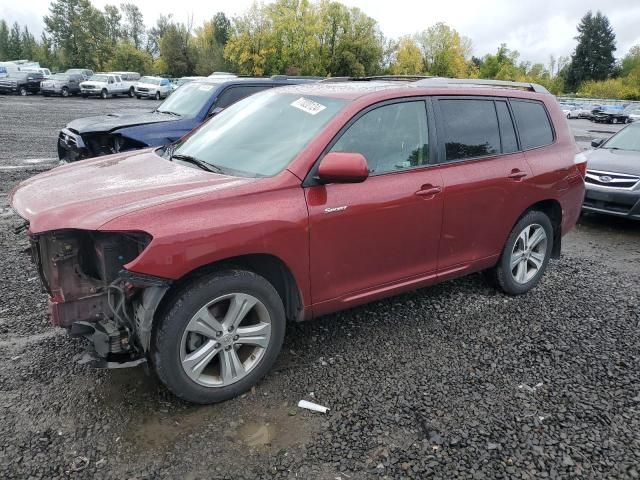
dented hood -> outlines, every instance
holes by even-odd
[[[162,158],[149,148],[140,152],[115,155],[82,161],[57,168],[35,176],[19,184],[10,195],[10,203],[17,213],[28,221],[31,233],[69,228],[93,230],[118,217],[135,211],[192,196],[208,194],[237,187],[255,181],[255,178],[240,178],[215,174]]]
[[[109,132],[120,128],[155,123],[181,120],[181,117],[173,115],[165,114],[154,111],[147,112],[133,111],[128,112],[127,111],[104,115],[81,118],[74,120],[67,125],[68,128],[80,134],[103,132]]]

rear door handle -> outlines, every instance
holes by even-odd
[[[441,192],[442,188],[438,186],[426,185],[424,185],[421,189],[414,193],[419,196],[432,196],[437,194]]]
[[[528,174],[525,172],[520,170],[514,169],[508,176],[508,178],[519,180],[527,176]]]

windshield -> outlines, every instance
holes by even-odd
[[[106,75],[92,75],[89,80],[92,81],[96,82],[107,83],[108,81],[108,76]]]
[[[272,176],[283,170],[308,143],[346,104],[345,100],[324,97],[304,96],[297,94],[280,94],[276,90],[265,91],[239,101],[209,121],[204,126],[178,145],[172,154],[192,157],[219,168],[224,172],[244,176]],[[183,88],[195,85],[187,84]]]
[[[635,151],[640,151],[640,124],[636,124],[623,129],[604,143],[603,148],[610,149],[615,149]]]
[[[158,108],[159,111],[168,111],[186,117],[193,117],[202,109],[210,98],[217,86],[207,83],[186,83],[169,96]]]
[[[50,78],[53,80],[58,80],[65,81],[69,79],[69,75],[65,74],[55,74]]]
[[[161,80],[151,77],[143,77],[138,81],[141,83],[151,84],[155,85],[159,85],[160,81]]]

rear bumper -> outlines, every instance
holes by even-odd
[[[629,190],[597,187],[587,184],[585,198],[582,209],[583,211],[599,213],[640,220],[640,189]]]
[[[92,157],[91,154],[84,141],[80,135],[64,127],[59,134],[57,147],[58,151],[58,157],[61,161],[72,162]]]

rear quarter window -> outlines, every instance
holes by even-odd
[[[551,144],[554,140],[553,130],[545,108],[542,103],[535,101],[516,100],[512,99],[511,104],[519,134],[522,147],[524,150],[531,149]]]

